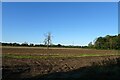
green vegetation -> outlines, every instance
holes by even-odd
[[[95,40],[93,44],[92,43],[91,41],[88,45],[89,46],[77,46],[71,45],[67,46],[59,44],[55,45],[54,44],[50,45],[42,44],[31,44],[33,43],[29,44],[27,42],[21,43],[23,44],[15,43],[2,43],[2,46],[22,46],[23,48],[23,46],[27,47],[25,46],[30,47],[55,47],[62,48],[60,47],[65,48],[86,48],[101,49],[116,49],[116,50],[120,49],[120,34],[118,35],[113,36],[107,35],[104,37],[99,37]]]
[[[104,37],[98,37],[95,42],[93,46],[92,47],[96,48],[97,49],[118,49],[116,50],[120,49],[120,34],[118,35],[112,36],[108,35]],[[91,46],[90,46],[90,47],[91,47]]]
[[[21,55],[9,54],[5,54],[1,57],[6,58],[10,58],[23,59],[42,59],[55,58],[72,58],[83,57],[96,56],[109,56],[116,55],[120,55],[120,54],[86,54],[72,55],[59,55],[61,54],[57,55],[52,55],[54,54],[50,55],[38,55],[40,56],[32,55]]]

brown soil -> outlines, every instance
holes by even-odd
[[[48,74],[58,72],[66,72],[78,69],[79,68],[81,68],[87,66],[91,66],[91,63],[96,62],[107,59],[107,58],[111,58],[112,59],[117,57],[119,56],[106,56],[102,57],[98,56],[100,57],[89,57],[73,58],[57,58],[41,59],[19,59],[7,58],[3,58],[2,63],[3,61],[3,76],[4,80],[14,80],[20,78],[18,79],[31,78],[37,76],[43,76],[41,75]],[[116,52],[118,51],[110,50],[99,50],[83,49],[50,49],[49,51],[45,49],[27,48],[3,48],[2,51],[3,49],[3,54],[7,54],[9,53],[13,54],[28,55],[36,55],[49,53],[54,54],[69,54],[73,55],[74,54],[87,53],[91,54],[89,53],[94,53],[98,54],[99,52],[99,54],[110,53]]]
[[[114,54],[119,52],[116,50],[102,50],[88,49],[70,48],[72,49],[68,48],[69,49],[65,48],[52,48],[48,50],[45,48],[34,48],[26,47],[28,48],[24,47],[26,48],[22,47],[17,47],[19,48],[15,47],[5,47],[7,48],[2,48],[2,53],[5,54],[14,54],[29,55],[33,55],[48,54],[59,54],[70,55],[85,54],[92,54],[90,53],[95,54]]]

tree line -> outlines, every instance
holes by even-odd
[[[46,48],[51,47],[55,47],[70,48],[86,48],[101,49],[116,49],[116,50],[120,49],[120,34],[117,35],[113,36],[107,35],[104,37],[98,37],[94,42],[94,43],[91,42],[87,45],[89,46],[79,46],[69,45],[67,46],[59,44],[54,45],[56,44],[48,45],[50,44],[49,41],[50,43],[49,39],[50,41],[49,37],[48,39],[46,39],[45,43],[47,44],[31,44],[33,43],[29,44],[27,42],[21,43],[23,44],[15,43],[4,43],[0,42],[1,45],[4,46],[20,46],[35,47],[48,47]]]
[[[107,35],[104,37],[98,37],[92,45],[91,41],[88,45],[88,47],[98,49],[120,49],[120,34],[113,36]]]
[[[4,43],[0,42],[1,45],[4,46],[14,46],[18,47],[16,46],[20,47],[18,46],[25,47],[49,47],[47,46],[52,47],[66,48],[87,48],[87,46],[75,46],[71,45],[65,46],[67,45],[55,44],[57,45],[53,44],[52,45],[38,44],[31,44],[33,43],[29,44],[27,42],[21,43],[23,44],[15,43]]]

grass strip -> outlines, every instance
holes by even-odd
[[[1,57],[4,58],[9,58],[22,59],[41,59],[54,58],[71,58],[82,57],[86,57],[99,56],[111,56],[116,55],[114,56],[119,56],[120,54],[87,54],[73,55],[44,55],[46,56],[42,55],[44,56],[39,55],[41,56],[37,55],[38,56],[34,55],[17,55],[9,54],[5,54]]]

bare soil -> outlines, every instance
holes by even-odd
[[[88,57],[71,58],[57,58],[41,59],[22,59],[8,58],[4,58],[2,59],[3,65],[2,64],[3,70],[3,80],[14,80],[18,79],[22,80],[30,78],[32,79],[34,77],[38,76],[42,76],[46,74],[49,74],[59,72],[66,72],[76,70],[80,68],[86,67],[87,66],[91,66],[91,63],[101,61],[109,58],[112,59],[119,57],[120,56],[107,56],[91,57],[90,56]],[[6,54],[11,54],[28,55],[35,55],[39,56],[41,54],[57,54],[74,55],[82,54],[86,53],[89,54],[93,53],[100,54],[110,54],[117,53],[117,51],[113,50],[100,50],[84,49],[52,49],[48,50],[39,48],[2,48],[2,51],[3,55]]]
[[[34,55],[49,54],[60,54],[69,55],[73,55],[88,54],[116,54],[119,52],[116,50],[103,50],[89,49],[74,48],[51,48],[48,50],[45,48],[40,48],[36,47],[38,48],[32,47],[3,47],[2,49],[2,53],[5,54],[13,54],[28,55]]]

